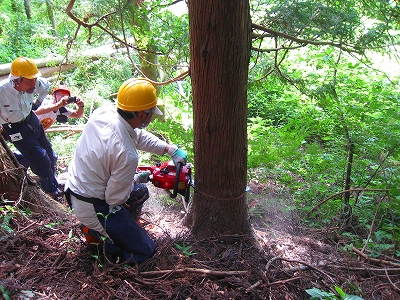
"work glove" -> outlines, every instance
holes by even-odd
[[[136,184],[143,183],[147,183],[149,181],[149,177],[150,173],[149,171],[142,171],[144,172],[136,173],[134,176],[134,183]]]
[[[178,148],[178,146],[174,145],[172,145],[168,150],[168,152],[167,152],[171,157],[175,165],[177,165],[178,162],[180,162],[184,165],[186,165],[188,158],[187,153],[183,150]]]

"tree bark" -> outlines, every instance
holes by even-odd
[[[55,35],[57,35],[56,24],[56,22],[54,14],[54,5],[51,0],[46,0],[47,10],[48,16],[50,21],[52,25],[53,33]]]
[[[191,214],[192,226],[192,233],[201,239],[221,234],[250,234],[251,228],[248,217],[245,192],[247,173],[247,85],[251,43],[251,25],[249,1],[245,0],[228,1],[224,0],[198,0],[189,2],[190,38],[191,42],[190,49],[191,56],[190,69],[193,93],[194,129],[195,172],[195,189]]]
[[[155,81],[159,81],[161,79],[158,64],[157,47],[152,40],[148,38],[149,34],[151,30],[151,25],[147,16],[148,12],[146,8],[143,5],[143,1],[139,1],[133,2],[131,2],[132,7],[132,11],[130,15],[129,13],[131,19],[129,20],[131,33],[134,37],[135,43],[138,49],[138,53],[140,65],[140,69],[143,74],[148,78]],[[157,87],[158,92],[161,87]]]
[[[26,15],[28,20],[32,19],[31,18],[32,13],[30,0],[24,0],[24,7]]]
[[[22,178],[24,178],[24,173],[23,168],[18,162],[15,158],[8,146],[2,134],[0,132],[0,194],[2,198],[12,201],[16,201],[19,197],[20,193],[22,189]]]
[[[16,206],[23,209],[29,208],[33,213],[44,214],[50,216],[64,216],[68,210],[58,202],[46,195],[41,189],[39,184],[34,180],[30,176],[24,168],[18,162],[1,133],[0,134],[0,205],[4,205],[4,204]]]

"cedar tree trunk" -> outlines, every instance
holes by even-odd
[[[190,0],[189,5],[190,35],[190,52],[191,56],[190,69],[193,92],[195,169],[195,189],[191,211],[192,233],[201,239],[222,234],[247,234],[251,232],[251,227],[249,222],[245,191],[247,176],[247,90],[248,72],[251,44],[251,25],[249,0]]]
[[[34,180],[18,162],[5,140],[2,134],[0,132],[0,206],[7,205],[12,205],[24,209],[29,208],[32,212],[49,216],[64,216],[67,210],[63,205],[47,196],[41,189],[39,184]]]

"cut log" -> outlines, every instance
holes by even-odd
[[[33,59],[37,66],[39,68],[51,66],[59,66],[62,62],[64,58],[64,57],[59,55],[55,55],[53,56],[49,56],[45,58],[35,59]],[[9,63],[0,65],[0,75],[7,75],[10,73],[11,67],[11,62]]]
[[[73,64],[74,60],[73,56],[70,56],[68,63],[63,63],[65,58],[64,56],[58,55],[52,55],[45,58],[33,59],[43,76],[43,77],[47,78],[50,82],[54,80],[53,75],[59,72],[64,72],[76,68],[77,66]],[[96,59],[101,56],[107,55],[111,55],[116,52],[125,53],[126,49],[122,45],[110,44],[94,48],[88,49],[80,53],[79,58],[86,57]],[[11,62],[4,64],[0,64],[0,81],[8,77],[11,69]],[[59,69],[61,64],[61,70]]]
[[[65,132],[78,133],[83,131],[83,126],[71,125],[53,125],[45,131],[47,132],[45,133],[56,132]]]
[[[52,76],[60,72],[63,72],[76,68],[76,66],[71,64],[65,64],[61,65],[61,71],[59,67],[40,67],[38,68],[41,73],[42,73],[43,77],[47,78],[49,81],[53,81],[57,76]],[[8,73],[4,75],[0,75],[0,81],[9,77],[9,73]]]

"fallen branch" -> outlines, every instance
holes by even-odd
[[[385,271],[385,274],[388,280],[392,286],[395,290],[400,292],[400,290],[391,279],[387,271]]]
[[[82,132],[83,128],[83,126],[69,125],[71,126],[53,126],[47,129],[46,132],[46,133],[55,132],[73,132],[75,133]]]
[[[145,272],[141,272],[140,275],[143,276],[157,276],[170,273],[193,273],[209,275],[214,276],[225,276],[240,275],[244,275],[248,273],[248,271],[221,271],[205,269],[191,268],[182,268],[184,269],[169,270],[151,271]]]
[[[350,192],[370,191],[385,192],[387,192],[391,190],[392,189],[378,189],[360,188],[354,188],[356,189],[345,190],[330,196],[329,197],[324,199],[323,201],[319,203],[315,206],[307,213],[306,217],[307,217],[321,206],[331,199],[336,197],[342,194]],[[400,189],[396,189],[399,190],[400,190]]]
[[[359,271],[378,272],[384,272],[388,271],[395,272],[400,272],[400,268],[376,268],[358,267],[339,266],[333,266],[333,267],[346,270],[349,271]]]
[[[381,264],[388,265],[400,268],[400,264],[398,263],[391,262],[386,260],[378,259],[377,259],[370,257],[366,254],[362,252],[353,246],[352,249],[353,251],[367,260],[373,262]]]
[[[284,284],[291,281],[302,279],[302,277],[301,276],[297,276],[297,277],[290,278],[285,280],[282,280],[274,282],[268,283],[267,286],[271,286],[275,285]]]
[[[51,65],[57,65],[62,63],[63,56],[59,55],[52,55],[45,58],[37,59],[33,59],[33,60],[38,68],[47,67]],[[7,75],[10,73],[11,69],[11,64],[13,63],[8,63],[4,64],[0,64],[0,75]]]
[[[301,275],[296,277],[290,278],[289,279],[281,280],[269,283],[266,284],[267,288],[268,287],[275,285],[285,284],[285,283],[293,281],[302,279]],[[262,282],[262,280],[257,281],[257,282],[246,289],[246,293],[247,293],[259,286]]]
[[[249,287],[245,290],[246,292],[247,293],[252,290],[259,286],[262,282],[262,280],[260,280],[258,281]]]
[[[124,284],[125,283],[136,293],[141,297],[141,299],[151,300],[151,299],[144,296],[138,291],[126,280],[124,280]]]
[[[37,224],[39,224],[35,221],[29,224],[25,227],[19,230],[18,229],[18,233],[20,233],[24,231]]]
[[[305,262],[296,260],[288,259],[281,257],[275,257],[268,261],[268,262],[266,266],[266,270],[267,272],[269,268],[272,263],[277,260],[283,260],[289,262],[295,262],[301,264],[317,271],[321,273],[327,277],[331,282],[335,282],[334,281],[331,276],[330,276],[325,272]]]
[[[393,257],[388,256],[384,254],[380,253],[380,257],[383,257],[387,259],[385,260],[391,261],[389,260],[400,263],[400,260],[398,259],[396,259]],[[365,253],[366,252],[372,253],[372,251],[368,249],[365,249]]]
[[[248,271],[219,271],[206,269],[190,268],[183,268],[181,269],[174,269],[166,270],[152,271],[142,272],[133,274],[129,271],[133,269],[126,270],[128,274],[134,275],[133,279],[140,284],[149,285],[155,284],[161,281],[165,280],[165,278],[169,277],[174,274],[191,273],[203,274],[207,275],[216,276],[222,276],[243,275],[248,274]],[[161,276],[157,278],[143,278],[146,277],[150,277],[153,276]]]
[[[375,230],[375,224],[378,214],[379,211],[382,203],[382,200],[386,197],[382,197],[379,201],[378,205],[374,214],[373,221],[372,219],[372,224],[370,226],[370,230],[364,245],[361,251],[362,252],[364,252],[372,235]]]

